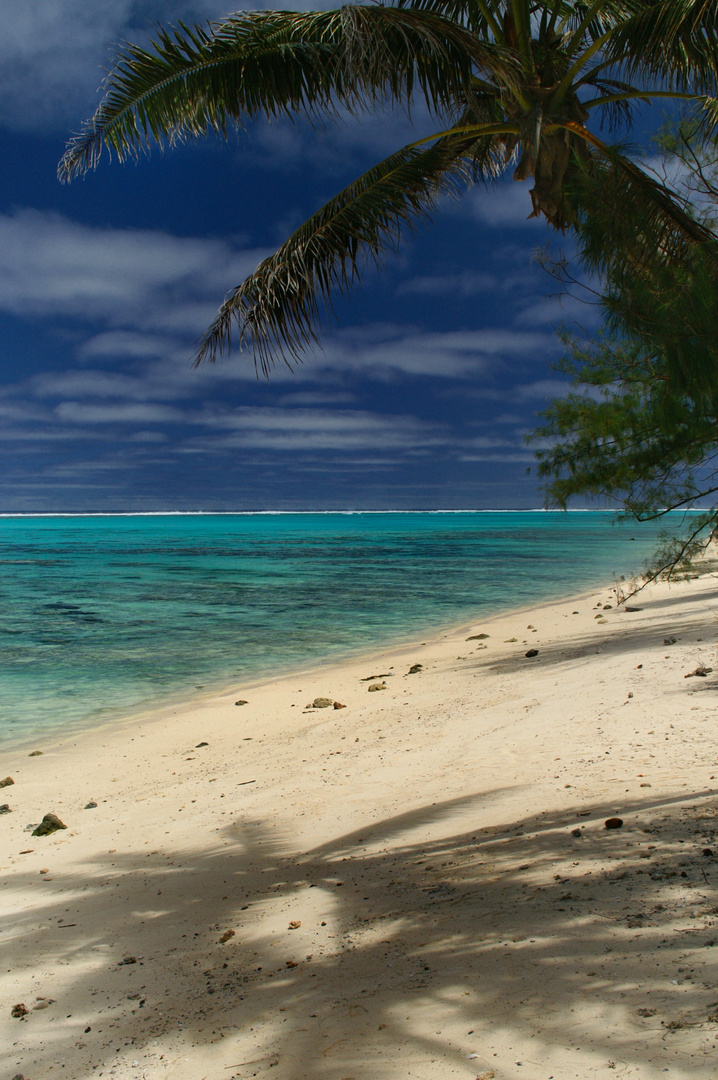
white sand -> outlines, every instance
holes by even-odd
[[[0,998],[1,1080],[112,1076],[120,1080],[213,1080],[265,1076],[278,1080],[446,1080],[451,1077],[539,1080],[620,1076],[712,1080],[718,1075],[718,937],[717,578],[709,575],[684,585],[654,587],[634,600],[639,612],[616,611],[611,590],[486,621],[401,652],[323,668],[70,738],[4,752],[0,772],[16,782],[0,791],[13,812],[0,817],[0,875],[5,913]],[[32,837],[25,827],[52,810],[68,827],[48,837]],[[304,710],[318,694],[344,702],[345,709]],[[369,693],[363,677],[386,672],[387,689]],[[618,813],[624,827],[608,832],[603,820]],[[700,663],[717,671],[685,680]],[[10,1017],[13,1004],[29,1009],[24,1019]],[[614,604],[597,619],[597,602]]]

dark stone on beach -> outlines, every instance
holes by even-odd
[[[22,1003],[18,1003],[13,1006],[11,1010],[11,1017],[23,1019],[27,1015],[29,1011],[26,1006]]]
[[[637,607],[625,605],[624,607],[624,611],[626,612],[633,613],[642,611],[642,609]]]
[[[605,820],[604,825],[605,829],[611,830],[620,829],[623,825],[623,819],[616,817],[612,817]]]
[[[5,787],[14,785],[14,781],[12,777],[9,776],[4,779],[0,781],[0,789]]]
[[[603,606],[603,610],[612,610],[612,605],[608,604],[604,604]]]
[[[208,746],[210,744],[206,741],[203,741],[198,744],[197,743],[195,748],[200,748]]]
[[[237,706],[242,706],[248,704],[248,701],[245,699],[240,699],[235,702],[236,707]]]
[[[68,828],[54,813],[47,813],[43,818],[41,822],[33,831],[32,836],[43,836],[51,834],[59,830]]]
[[[387,689],[386,682],[381,682],[379,683],[374,683],[368,686],[368,692],[372,692]]]
[[[1,805],[0,806],[0,814],[6,814],[12,812],[10,807],[9,804],[3,804]]]
[[[118,966],[137,964],[137,958],[129,955],[124,957],[121,961],[118,962]]]
[[[476,640],[482,640],[486,639],[491,636],[486,633],[480,633],[478,634],[472,635],[466,639],[467,641]]]
[[[85,805],[84,809],[88,809],[97,808],[98,804],[94,801],[90,801]]]
[[[578,828],[571,830],[571,835],[576,838],[581,838],[583,834],[579,828]]]
[[[417,673],[424,669],[422,663],[416,663],[410,667],[408,674],[412,674]]]
[[[673,636],[668,637],[664,638],[664,642],[663,642],[665,646],[669,646],[676,643],[677,639]]]
[[[704,848],[702,851],[703,856],[708,857],[714,856],[713,855],[713,850],[710,848]]]
[[[336,710],[346,708],[346,705],[338,701],[334,701],[333,704],[333,708]]]
[[[38,750],[35,751],[31,752],[30,752],[28,756],[31,757],[39,756],[43,756],[43,752]]]
[[[332,707],[334,703],[333,699],[325,697],[318,697],[313,700],[313,702],[305,707],[310,708],[314,708],[316,709]]]
[[[537,656],[539,652],[539,650],[534,648],[528,650],[525,654],[526,658],[531,658]]]

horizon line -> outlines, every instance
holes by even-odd
[[[346,516],[376,514],[438,514],[543,513],[566,514],[584,513],[621,514],[626,512],[616,508],[554,508],[537,507],[529,508],[395,509],[352,509],[290,510],[202,510],[182,511],[176,510],[154,511],[34,511],[0,512],[0,519],[61,517],[68,518],[140,517],[223,516],[338,515]],[[712,508],[667,509],[657,512],[662,515],[673,514],[702,513]]]

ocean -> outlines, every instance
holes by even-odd
[[[145,708],[235,683],[278,674],[398,642],[423,639],[449,625],[582,590],[640,570],[664,524],[613,524],[613,514],[596,512],[440,512],[0,517],[0,740],[14,740],[95,724]]]

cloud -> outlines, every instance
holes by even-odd
[[[180,339],[173,341],[167,337],[126,331],[110,331],[93,336],[83,343],[78,351],[79,358],[128,358],[132,359],[165,356],[181,347]]]
[[[517,386],[511,390],[511,395],[518,402],[543,401],[547,399],[567,396],[571,390],[571,383],[565,379],[552,379],[548,378]]]
[[[157,22],[204,21],[223,12],[214,0],[88,0],[0,0],[0,110],[4,126],[21,130],[64,128],[79,129],[81,122],[93,112],[99,100],[98,89],[118,44],[125,40],[147,45]]]
[[[538,301],[527,306],[517,315],[515,321],[518,326],[558,326],[562,324],[579,323],[585,327],[594,327],[602,321],[602,313],[597,298],[591,299],[591,294],[587,291],[583,300],[580,296],[573,296],[564,294],[547,296]],[[572,288],[580,289],[580,284]]]
[[[0,310],[22,316],[59,316],[83,322],[98,320],[119,327],[149,330],[157,328],[179,330],[197,335],[205,328],[229,287],[254,270],[264,251],[237,251],[221,240],[182,238],[151,230],[91,228],[54,213],[25,209],[10,215],[0,215]],[[124,355],[129,347],[138,348],[141,338],[114,338]],[[108,354],[110,341],[106,338],[94,344]]]
[[[0,110],[3,126],[19,130],[65,129],[77,130],[99,103],[98,89],[120,44],[126,40],[147,47],[158,24],[173,25],[222,19],[227,9],[217,0],[0,0]],[[296,11],[333,8],[339,4],[330,0],[296,0],[282,6]],[[229,7],[233,10],[271,9],[276,6],[273,0],[253,0],[243,3],[235,1]]]
[[[463,298],[482,294],[496,287],[496,275],[467,271],[457,274],[452,274],[420,277],[414,278],[400,285],[397,291],[397,295],[447,295],[459,298]]]
[[[355,404],[357,395],[349,392],[336,392],[309,391],[284,394],[277,401],[278,406],[295,406],[338,405]]]
[[[358,449],[383,451],[392,450],[410,450],[443,444],[451,440],[438,424],[405,415],[383,415],[360,410],[287,409],[268,407],[242,407],[231,412],[209,412],[198,420],[209,428],[226,429],[226,433],[208,440],[196,440],[193,446],[230,449],[247,448],[285,452],[305,452],[321,450],[331,450],[349,453]]]
[[[183,412],[165,405],[137,403],[130,403],[101,405],[72,401],[63,401],[55,409],[56,416],[61,420],[73,423],[96,425],[176,422],[184,419]]]
[[[549,334],[498,328],[444,332],[410,332],[383,340],[351,341],[351,331],[338,335],[328,343],[323,363],[334,368],[360,371],[375,378],[394,378],[400,375],[462,378],[472,376],[491,367],[498,358],[530,358],[555,349],[555,338]]]
[[[467,210],[476,221],[497,229],[518,228],[529,230],[534,233],[540,230],[545,233],[547,228],[545,220],[541,218],[528,218],[532,211],[532,205],[529,192],[534,181],[517,182],[507,179],[495,185],[485,187],[477,185],[458,205],[461,212],[465,214]]]
[[[141,378],[112,372],[67,370],[59,373],[49,373],[34,377],[29,383],[32,393],[40,398],[77,397],[81,398],[118,399],[138,398],[143,399],[148,396],[146,382]]]

